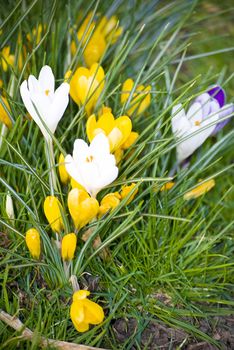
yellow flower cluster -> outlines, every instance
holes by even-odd
[[[123,28],[118,26],[118,20],[116,16],[112,16],[111,18],[104,17],[98,22],[94,20],[94,15],[91,11],[82,24],[77,33],[77,38],[78,42],[80,42],[84,49],[83,55],[85,63],[90,68],[94,63],[99,62],[105,52],[107,45],[115,43],[118,38],[122,33]],[[74,56],[77,50],[76,40],[73,40],[71,44],[71,51]]]

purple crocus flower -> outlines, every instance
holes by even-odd
[[[172,130],[176,137],[180,141],[177,146],[177,158],[180,163],[193,154],[195,150],[201,146],[209,136],[216,134],[230,119],[230,118],[223,120],[222,119],[234,113],[234,104],[225,104],[226,97],[223,89],[219,86],[213,86],[204,93],[198,96],[190,106],[190,107],[186,113],[181,104],[174,106],[172,112]]]

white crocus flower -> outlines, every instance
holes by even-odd
[[[44,136],[47,141],[51,138],[46,128],[43,124],[44,123],[53,135],[58,124],[64,113],[69,101],[69,96],[68,96],[70,87],[68,83],[62,83],[55,91],[55,79],[52,71],[50,67],[46,65],[41,70],[37,79],[32,75],[29,76],[28,81],[25,80],[20,87],[20,91],[23,102],[26,108],[29,113],[41,130]]]
[[[194,102],[186,113],[181,104],[174,106],[172,112],[172,130],[174,134],[180,142],[177,146],[177,157],[179,162],[181,162],[187,158],[199,147],[204,143],[207,138],[211,135],[215,128],[217,122],[219,118],[219,107],[218,102],[214,100],[210,101],[210,98],[208,94],[204,94],[204,99],[207,101],[199,102]]]
[[[100,133],[94,138],[89,146],[84,140],[80,139],[76,139],[74,143],[73,156],[69,155],[65,156],[65,163],[66,169],[70,176],[76,181],[84,187],[89,194],[93,197],[95,197],[99,191],[111,183],[117,178],[118,174],[118,169],[116,166],[116,161],[114,156],[110,152],[110,148],[108,138],[104,134]]]

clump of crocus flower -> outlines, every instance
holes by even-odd
[[[130,117],[134,114],[139,115],[146,111],[146,110],[149,106],[151,101],[151,86],[149,85],[145,87],[144,85],[137,85],[133,93],[134,83],[132,79],[128,79],[123,83],[121,97],[121,102],[123,105],[127,103],[128,102],[130,107],[127,109],[127,113]],[[128,101],[129,99],[131,95],[131,99],[132,100]]]
[[[208,137],[216,133],[227,123],[234,111],[234,104],[225,104],[225,99],[226,99],[224,90],[220,86],[215,86],[199,96],[195,100],[191,105],[187,113],[185,111],[181,104],[174,106],[172,112],[172,130],[176,137],[178,142],[177,149],[177,157],[179,162],[183,161],[191,155],[198,148],[205,142]]]
[[[99,62],[105,52],[108,44],[113,44],[118,38],[122,32],[122,27],[118,27],[118,20],[116,16],[108,18],[104,16],[99,22],[94,19],[94,15],[91,11],[87,16],[77,32],[77,38],[79,42],[80,42],[84,49],[83,53],[85,64],[90,68],[94,62]],[[75,55],[77,48],[76,42],[74,39],[71,44],[71,51],[73,55]]]

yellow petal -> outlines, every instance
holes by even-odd
[[[70,317],[74,325],[77,330],[82,332],[88,329],[83,330],[82,324],[83,324],[85,317],[83,302],[82,300],[77,300],[79,301],[72,302],[70,310]]]
[[[72,178],[71,179],[71,183],[70,181],[72,188],[76,188],[82,190],[86,192],[85,188],[80,184]]]
[[[121,145],[121,148],[125,150],[131,147],[136,141],[139,136],[140,135],[136,132],[131,132],[129,136],[125,142]]]
[[[110,112],[106,112],[100,116],[98,121],[97,124],[97,128],[99,128],[103,130],[106,135],[108,135],[111,131],[115,125],[115,120],[113,114]]]
[[[122,148],[118,148],[114,153],[115,158],[116,162],[116,164],[119,164],[122,159],[124,154],[124,150]]]
[[[97,216],[99,205],[97,200],[93,198],[91,198],[87,192],[74,188],[69,192],[68,197],[68,205],[69,211],[72,217],[74,224],[77,229],[80,229],[90,222],[93,219]]]
[[[1,96],[0,103],[0,121],[4,123],[8,128],[11,128],[12,126],[12,122],[9,116],[10,111],[10,107],[7,101],[4,97]]]
[[[61,245],[61,255],[63,260],[71,260],[74,258],[75,248],[76,250],[77,239],[76,235],[74,233],[70,233],[68,234],[67,234],[63,237]]]
[[[119,205],[121,197],[118,192],[116,194],[116,192],[114,193],[110,193],[105,196],[104,197],[101,201],[99,209],[99,217],[103,216],[105,214],[110,210],[112,210]]]
[[[90,116],[87,121],[86,126],[86,130],[87,136],[90,142],[92,141],[95,136],[95,130],[97,127],[96,117],[94,113],[93,115]]]
[[[121,99],[121,103],[124,104],[128,99],[132,89],[134,85],[134,83],[132,79],[127,79],[123,84],[122,88]]]
[[[187,200],[194,199],[199,197],[211,190],[215,185],[215,181],[216,180],[212,179],[210,180],[209,180],[200,185],[199,185],[192,190],[186,193],[185,192],[184,199]]]
[[[115,120],[115,124],[114,127],[108,137],[110,144],[110,148],[111,152],[113,152],[123,144],[127,139],[130,135],[132,128],[132,124],[131,119],[127,116],[121,116]]]
[[[34,228],[30,228],[26,233],[26,238],[25,236],[26,244],[33,258],[38,259],[39,259],[40,255],[41,248],[40,247],[40,235],[38,231]]]
[[[80,300],[82,300],[86,298],[86,297],[90,295],[90,291],[86,290],[78,290],[80,291],[76,291],[73,295],[73,302]]]
[[[59,157],[58,166],[59,174],[61,182],[65,185],[66,184],[70,181],[70,175],[67,173],[65,165],[65,159],[62,153],[61,153]]]
[[[138,188],[137,187],[134,192],[133,189],[134,189],[136,185],[137,184],[133,183],[130,185],[126,185],[122,187],[122,190],[120,194],[122,199],[122,200],[128,196],[131,191],[133,191],[132,195],[131,195],[126,204],[128,204],[133,200],[135,196],[138,192]]]
[[[47,196],[44,202],[44,212],[47,219],[50,225],[52,230],[58,233],[64,229],[64,227],[61,212],[62,208],[61,204],[58,199],[54,196]]]
[[[161,187],[160,191],[166,191],[171,189],[175,184],[175,182],[169,182],[165,184]]]
[[[88,299],[84,299],[82,302],[84,307],[84,321],[90,324],[95,325],[96,325],[102,322],[104,318],[104,312],[102,307],[96,303]]]

